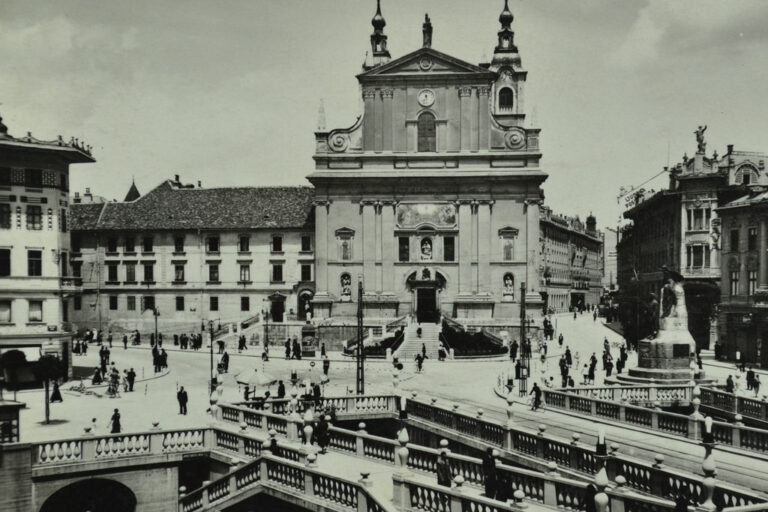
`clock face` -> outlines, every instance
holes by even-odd
[[[428,89],[424,89],[419,92],[418,97],[418,101],[421,106],[426,107],[430,106],[434,103],[435,97],[434,92]]]

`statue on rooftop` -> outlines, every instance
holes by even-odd
[[[706,143],[704,140],[704,134],[707,129],[707,125],[701,125],[693,132],[696,136],[697,143],[698,147],[697,152],[703,154],[705,153]]]

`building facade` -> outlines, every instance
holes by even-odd
[[[616,292],[618,289],[618,271],[617,248],[619,237],[619,232],[618,228],[614,228],[606,227],[604,231],[603,243],[603,289],[607,292]]]
[[[692,159],[685,156],[681,162],[670,168],[665,168],[669,175],[669,187],[646,197],[641,191],[635,194],[624,217],[632,221],[632,225],[623,228],[618,248],[619,285],[622,290],[622,321],[630,334],[638,316],[637,305],[648,302],[651,292],[658,296],[663,284],[662,265],[678,272],[684,277],[690,331],[700,349],[712,349],[717,335],[717,310],[721,293],[721,222],[718,216],[718,207],[744,195],[749,185],[768,180],[763,175],[765,157],[761,154],[734,150],[733,145],[729,145],[726,154],[721,157],[715,151],[711,157],[705,154],[704,128],[700,127],[697,133],[698,148]]]
[[[314,263],[313,190],[308,187],[277,187],[201,188],[182,184],[177,176],[175,180],[167,180],[146,194],[131,201],[76,204],[72,206],[72,270],[82,281],[82,294],[74,299],[72,317],[78,326],[102,329],[152,331],[156,311],[160,330],[166,332],[197,332],[202,322],[212,320],[217,324],[238,323],[268,310],[274,322],[307,318],[314,292]]]
[[[554,214],[550,208],[541,207],[541,257],[543,268],[547,309],[557,313],[599,304],[602,293],[603,268],[603,234],[597,230],[595,217],[591,215],[587,217],[586,223],[577,218]]]
[[[524,91],[527,75],[513,40],[511,11],[503,9],[498,40],[491,63],[471,64],[432,49],[432,26],[427,18],[423,26],[423,47],[392,61],[380,9],[372,21],[371,54],[358,77],[365,109],[351,127],[316,132],[315,172],[307,177],[315,188],[315,229],[317,244],[315,313],[325,318],[354,317],[359,279],[363,281],[366,315],[386,318],[412,314],[427,322],[442,314],[459,319],[508,322],[520,319],[520,284],[525,283],[530,311],[541,310],[543,286],[539,270],[539,205],[543,199],[541,185],[547,176],[540,168],[539,130],[527,124]]]
[[[35,361],[44,353],[56,354],[71,367],[70,301],[77,289],[77,282],[72,276],[69,261],[70,250],[69,215],[69,165],[94,162],[90,149],[74,140],[66,142],[61,139],[45,142],[29,135],[18,138],[11,136],[0,118],[0,356],[11,350],[21,350],[29,361]]]

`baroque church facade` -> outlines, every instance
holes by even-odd
[[[521,286],[524,282],[528,310],[541,311],[543,288],[540,269],[540,205],[543,199],[542,183],[548,176],[540,167],[539,129],[527,126],[525,103],[526,72],[514,41],[513,16],[506,4],[499,18],[501,26],[491,62],[471,64],[432,48],[432,24],[427,16],[423,26],[423,47],[393,60],[387,48],[386,23],[379,7],[372,21],[371,52],[358,76],[365,109],[350,127],[316,132],[315,171],[307,177],[315,188],[316,292],[313,302],[316,317],[354,316],[359,284],[362,280],[366,316],[395,317],[413,313],[421,322],[444,315],[458,319],[515,321],[520,318]]]

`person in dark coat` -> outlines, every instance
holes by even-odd
[[[542,392],[537,383],[534,383],[532,390],[530,394],[534,395],[532,406],[532,410],[536,410],[540,407],[541,403],[541,398]]]
[[[136,373],[133,368],[130,368],[129,373],[128,371],[127,378],[129,387],[128,391],[133,393],[134,388],[134,384],[136,377]]]
[[[319,446],[323,454],[327,452],[327,447],[329,444],[329,424],[330,416],[322,415],[317,425],[315,432],[318,446]]]
[[[567,366],[571,367],[573,363],[572,355],[570,349],[566,346],[565,355],[564,353]]]
[[[425,343],[422,343],[421,352],[423,357],[426,358],[426,352],[427,352]]]
[[[485,496],[491,499],[496,499],[498,485],[498,478],[496,464],[496,459],[493,452],[494,452],[493,448],[489,447],[483,459],[483,471],[485,492]]]
[[[128,343],[128,339],[127,334],[124,334],[122,340],[124,346],[124,350],[127,350]]]
[[[564,337],[562,333],[560,333],[558,339],[558,343],[560,347],[562,347],[564,342]]]
[[[438,458],[436,466],[437,481],[438,485],[445,486],[450,488],[452,483],[452,475],[449,462],[445,452],[441,452]]]
[[[518,352],[518,344],[517,340],[513,340],[511,344],[510,345],[510,358],[512,359],[513,363],[516,361]]]
[[[597,489],[594,484],[591,483],[587,485],[584,496],[584,508],[585,512],[596,512],[596,508],[595,497],[597,493]]]
[[[111,426],[110,433],[114,434],[121,432],[121,428],[120,415],[119,411],[116,407],[113,414],[110,419],[109,423]]]
[[[328,376],[329,372],[330,365],[330,361],[327,355],[323,354],[322,359],[323,357],[323,361],[322,366],[324,375]]]
[[[186,391],[182,385],[177,393],[177,398],[179,405],[179,414],[186,415],[187,413],[187,409],[188,395]]]
[[[735,392],[734,391],[734,383],[733,379],[731,375],[729,375],[726,382],[726,392],[731,393]]]
[[[228,353],[225,351],[222,356],[221,358],[221,362],[223,369],[223,373],[228,373],[229,361],[230,358]]]
[[[53,385],[53,391],[49,399],[49,403],[58,402],[60,403],[64,401],[63,400],[62,396],[60,391],[58,382],[54,382]]]
[[[290,338],[288,338],[285,343],[285,358],[286,360],[291,358],[291,342]]]
[[[285,397],[286,393],[286,389],[284,384],[282,380],[281,379],[278,383],[277,396],[278,399],[282,399]]]

